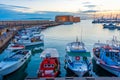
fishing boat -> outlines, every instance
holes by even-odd
[[[15,71],[21,67],[28,59],[31,55],[31,51],[27,50],[19,50],[21,51],[16,51],[18,52],[14,53],[7,57],[3,59],[0,63],[0,75],[2,76],[7,75]]]
[[[14,44],[16,43],[12,44],[12,43],[8,46],[7,50],[8,49],[12,51],[21,50],[21,49],[25,49],[25,46],[20,44]]]
[[[91,71],[91,65],[90,67],[91,64],[88,58],[89,56],[90,58],[90,53],[89,52],[83,53],[84,52],[80,53],[70,53],[65,56],[65,63],[67,67],[68,68],[72,71],[77,75],[80,77],[81,77],[88,73],[89,74],[90,69]]]
[[[54,77],[58,76],[60,69],[60,63],[58,58],[59,56],[59,54],[56,49],[52,48],[48,48],[46,49],[41,53],[40,57],[43,59],[40,65],[38,72],[38,77]]]
[[[81,77],[85,75],[86,73],[90,71],[91,67],[90,69],[90,61],[89,63],[88,57],[90,57],[90,53],[85,47],[85,46],[83,42],[79,42],[77,38],[76,41],[77,42],[74,42],[67,44],[67,49],[66,47],[67,55],[65,57],[65,62],[66,66],[76,74]]]
[[[112,23],[108,23],[110,24],[103,24],[103,28],[114,29],[116,29],[116,25]]]
[[[120,77],[120,48],[118,48],[114,46],[114,47],[110,45],[106,44],[103,45],[99,44],[94,44],[93,52],[94,54],[94,58],[97,64],[104,69],[113,74]]]

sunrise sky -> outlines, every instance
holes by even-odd
[[[67,13],[78,14],[76,15],[80,14],[85,15],[83,14],[88,14],[100,12],[108,12],[107,15],[109,12],[107,11],[110,11],[110,13],[113,13],[119,12],[120,8],[120,0],[0,0],[0,12],[5,13],[9,13],[10,10],[12,14],[17,12],[22,13],[29,13],[33,14],[31,13],[38,14],[49,14],[50,11],[52,16],[52,13],[58,13],[56,14],[60,13],[65,14]]]

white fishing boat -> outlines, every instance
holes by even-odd
[[[21,50],[13,54],[8,57],[7,57],[0,62],[0,75],[2,76],[7,75],[15,71],[21,67],[28,59],[31,55],[31,51],[27,50]]]

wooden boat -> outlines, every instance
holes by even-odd
[[[0,62],[0,75],[2,76],[7,75],[15,71],[21,67],[28,59],[31,55],[31,51],[27,50],[21,50],[7,57],[3,60]]]
[[[95,47],[96,45],[95,43],[93,50],[94,56],[94,60],[95,58],[96,63],[104,69],[113,74],[120,77],[120,48],[117,48],[117,47],[106,44],[102,45],[99,43],[96,44],[100,46],[99,47]]]
[[[58,76],[60,69],[60,65],[59,58],[58,60],[59,55],[56,49],[50,48],[45,49],[41,54],[40,57],[43,58],[42,63],[41,61],[40,67],[38,71],[38,77],[54,77]]]

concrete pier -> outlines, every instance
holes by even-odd
[[[54,26],[56,26],[62,24],[54,21],[44,20],[45,21],[41,20],[33,20],[35,21],[30,20],[28,21],[0,21],[0,27],[3,27],[1,28],[0,29],[0,52],[4,51],[2,50],[6,48],[9,42],[16,33],[17,31],[23,28],[26,28],[36,26],[41,27],[39,28],[43,29]],[[9,30],[9,32],[4,31],[6,30]]]

